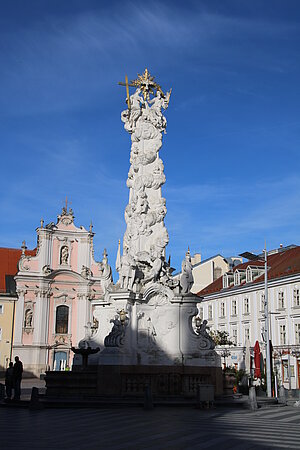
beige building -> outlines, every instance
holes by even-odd
[[[12,357],[12,351],[14,331],[15,306],[17,299],[16,287],[14,277],[18,270],[18,262],[22,253],[21,249],[0,248],[0,372],[3,372],[7,367]],[[25,255],[31,255],[35,254],[35,251],[28,251]]]
[[[16,295],[13,295],[4,293],[0,293],[0,372],[3,372],[7,367],[11,359],[12,351],[13,324],[13,319],[15,308]]]
[[[194,283],[192,287],[191,292],[195,294],[202,290],[207,286],[213,282],[224,274],[228,271],[235,265],[239,264],[243,261],[241,257],[236,257],[224,258],[222,255],[218,254],[202,261],[200,253],[195,253],[191,258],[192,268]],[[179,273],[174,276],[176,277],[180,277],[181,273]]]

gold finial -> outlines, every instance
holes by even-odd
[[[25,240],[23,240],[21,248],[22,250],[22,255],[25,255],[25,251],[27,248]]]
[[[158,90],[164,98],[165,96],[168,104],[171,94],[171,90],[165,95],[162,90],[159,84],[155,82],[155,77],[151,76],[147,68],[146,68],[143,74],[138,74],[137,78],[129,83],[127,75],[125,77],[125,82],[119,82],[118,85],[126,86],[127,100],[129,110],[130,108],[129,86],[139,88],[142,92],[144,100],[150,101],[150,94],[154,96]]]
[[[131,84],[136,87],[141,89],[142,92],[144,97],[144,100],[149,100],[150,98],[150,94],[155,95],[155,91],[160,91],[163,95],[163,93],[160,86],[154,81],[155,77],[151,76],[147,68],[146,68],[143,74],[138,74],[138,75],[137,79],[131,81]]]

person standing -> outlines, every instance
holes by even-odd
[[[13,371],[14,389],[14,400],[20,400],[21,390],[21,384],[23,369],[23,365],[18,356],[16,356],[15,359],[15,363],[13,367]]]
[[[14,386],[14,382],[13,373],[14,371],[13,366],[13,362],[11,362],[10,361],[9,366],[6,370],[5,377],[6,397],[10,400],[12,395],[12,390]]]

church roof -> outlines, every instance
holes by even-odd
[[[294,275],[300,273],[300,245],[287,250],[280,250],[276,253],[268,255],[268,280],[273,280],[285,276]],[[202,290],[196,294],[201,297],[223,291],[227,292],[234,288],[247,285],[248,286],[264,281],[264,272],[253,281],[246,283],[246,281],[237,286],[232,285],[227,288],[223,288],[223,275]],[[255,267],[260,267],[264,268],[264,261],[259,257],[257,259],[245,262],[234,267],[232,274],[237,270],[243,271],[247,269],[248,266]]]
[[[8,285],[10,280],[17,274],[18,270],[18,262],[20,258],[22,253],[22,249],[6,248],[0,248],[0,292],[11,292]],[[32,250],[25,250],[26,256],[32,256],[36,255],[36,249]]]

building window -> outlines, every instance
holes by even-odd
[[[278,309],[283,309],[285,308],[284,301],[284,292],[282,291],[281,290],[278,294]]]
[[[300,324],[298,323],[296,324],[295,325],[295,341],[296,345],[300,345]]]
[[[55,330],[57,334],[67,334],[68,332],[68,322],[69,310],[68,306],[61,305],[56,308],[56,325]]]
[[[294,288],[293,293],[294,303],[294,307],[299,307],[300,305],[300,292],[298,288]]]
[[[245,298],[244,301],[244,314],[249,314],[250,311],[249,306],[249,298]]]
[[[280,344],[282,345],[286,345],[286,326],[284,325],[280,325]]]
[[[225,317],[225,302],[221,302],[220,307],[220,317]]]
[[[234,328],[232,330],[232,343],[235,345],[237,345],[237,330],[238,329]]]
[[[245,330],[245,343],[247,340],[250,341],[250,328],[246,327]]]
[[[265,309],[265,294],[261,294],[261,303],[260,310],[262,313]]]
[[[234,285],[239,285],[240,283],[240,274],[238,270],[237,269],[234,273]]]
[[[250,267],[248,267],[246,271],[246,280],[247,284],[248,282],[252,282],[252,271]]]
[[[2,328],[0,328],[0,342],[2,339]]]
[[[3,314],[4,310],[4,307],[1,303],[0,305],[0,314]]]
[[[237,304],[236,300],[232,300],[232,314],[233,316],[237,315]]]
[[[200,307],[199,310],[199,316],[202,321],[203,321],[203,307]]]
[[[213,310],[212,305],[209,305],[208,308],[208,319],[211,320],[213,319]]]

